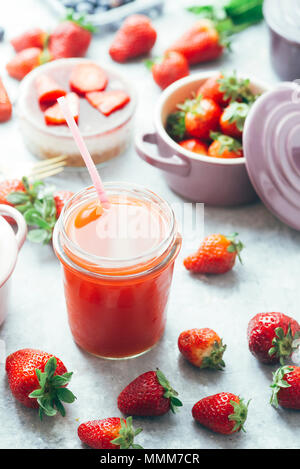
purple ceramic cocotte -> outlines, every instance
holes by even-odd
[[[174,83],[163,92],[157,104],[154,119],[155,131],[142,133],[136,137],[136,148],[140,157],[150,164],[162,170],[168,184],[175,192],[192,201],[221,206],[239,205],[252,202],[259,196],[270,210],[279,218],[290,226],[300,230],[300,87],[295,83],[282,83],[272,90],[259,81],[251,79],[251,87],[254,93],[262,93],[253,106],[247,118],[243,135],[244,158],[227,159],[215,158],[191,152],[183,148],[170,138],[165,130],[166,117],[176,109],[176,105],[183,101],[199,88],[206,79],[217,74],[215,72],[190,75]]]
[[[264,15],[270,31],[270,45],[271,61],[276,72],[282,79],[292,81],[300,78],[300,0],[264,0]]]

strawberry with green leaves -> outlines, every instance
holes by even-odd
[[[43,182],[39,181],[30,184],[27,178],[23,178],[19,183],[19,187],[14,183],[10,192],[5,195],[5,202],[13,206],[22,213],[28,226],[33,228],[28,232],[28,239],[33,242],[46,244],[52,240],[52,233],[57,219],[61,212],[64,203],[74,194],[69,191],[61,191],[55,192],[53,187],[47,185]],[[6,180],[6,190],[8,183]],[[1,184],[0,186],[0,195],[1,193]]]
[[[6,69],[8,73],[11,77],[16,79],[21,80],[30,72],[35,68],[47,62],[52,59],[47,50],[43,50],[37,47],[31,47],[21,51],[14,56],[6,65]]]
[[[92,448],[97,449],[144,449],[139,445],[133,442],[135,437],[142,432],[142,428],[134,429],[132,423],[132,417],[128,417],[126,420],[124,419],[114,417],[100,420],[89,421],[81,424],[78,428],[78,436],[82,442]]]
[[[289,409],[300,410],[300,367],[296,366],[283,366],[276,371],[273,375],[273,382],[271,386],[272,392],[270,403],[276,407],[280,406]]]
[[[222,113],[221,107],[213,100],[204,98],[201,95],[193,99],[188,99],[182,104],[177,105],[177,108],[181,111],[185,112],[185,130],[188,135],[200,139],[209,140],[211,131],[215,131],[218,129],[220,117]]]
[[[68,10],[65,20],[59,23],[57,27],[52,32],[49,37],[48,46],[49,52],[52,58],[56,59],[74,57],[84,57],[86,54],[92,38],[92,34],[95,30],[94,26],[87,22],[85,16],[78,14],[72,10]]]
[[[235,233],[229,236],[225,236],[221,234],[213,234],[206,237],[201,244],[197,252],[185,258],[184,265],[188,271],[198,274],[223,274],[231,270],[234,266],[237,257],[241,260],[240,253],[244,246],[241,241],[237,240],[238,233]]]
[[[120,394],[118,398],[118,407],[120,411],[127,415],[146,416],[157,416],[165,414],[170,410],[174,413],[176,413],[177,409],[182,406],[182,402],[178,398],[178,393],[174,390],[165,376],[158,368],[156,371],[149,371],[139,376],[128,385]]]
[[[281,363],[283,365],[285,361],[292,356],[293,352],[297,350],[299,346],[300,330],[300,326],[298,322],[291,317],[279,312],[265,312],[256,314],[249,322],[247,331],[249,348],[251,353],[260,361],[267,364]]]
[[[245,121],[248,115],[250,110],[250,106],[245,103],[234,102],[229,105],[223,112],[220,118],[220,126],[223,133],[230,136],[234,138],[240,139],[242,137]]]
[[[202,425],[217,433],[228,435],[244,430],[244,424],[247,418],[249,402],[245,404],[244,400],[231,393],[223,392],[221,393],[206,397],[197,402],[192,409],[193,418]]]
[[[222,370],[225,366],[223,359],[223,355],[226,349],[226,345],[223,344],[222,340],[215,331],[209,328],[196,329],[196,328],[182,332],[178,339],[178,348],[182,355],[192,364],[200,368],[209,368],[218,370]]]
[[[243,150],[241,142],[229,136],[220,133],[213,132],[212,131],[210,135],[214,142],[209,146],[208,151],[208,155],[212,157],[219,158],[239,158],[243,157]]]
[[[8,356],[6,360],[6,371],[10,388],[14,397],[25,406],[31,408],[38,408],[41,420],[44,415],[53,416],[58,412],[65,417],[65,410],[62,402],[73,403],[76,398],[72,392],[66,388],[70,381],[73,373],[68,371],[60,359],[52,355],[42,351],[33,349],[22,349]]]
[[[212,99],[217,102],[220,106],[224,107],[235,101],[242,102],[251,103],[255,101],[256,97],[250,89],[250,80],[246,79],[238,78],[236,72],[221,72],[207,79],[200,87],[196,95],[202,95],[202,97]]]
[[[160,88],[164,89],[174,82],[184,77],[189,75],[189,68],[188,63],[185,57],[181,53],[170,51],[165,53],[163,57],[150,60],[150,59],[146,61],[146,65],[152,72],[153,79]]]

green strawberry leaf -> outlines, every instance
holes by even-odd
[[[51,357],[46,363],[43,373],[38,367],[35,371],[40,387],[29,394],[29,398],[36,399],[39,405],[39,415],[41,420],[44,415],[53,416],[59,411],[62,416],[65,416],[65,410],[62,402],[73,403],[76,398],[72,392],[65,387],[69,382],[72,376],[72,373],[68,372],[62,375],[55,375],[57,367],[57,361],[55,357]]]
[[[281,388],[287,388],[292,386],[288,383],[288,382],[284,380],[284,376],[289,373],[293,371],[294,368],[289,366],[282,366],[274,373],[273,374],[273,382],[271,386],[272,392],[270,400],[270,404],[277,408],[278,408],[279,404],[278,399],[278,394]]]
[[[121,450],[122,449],[127,449],[131,448],[136,449],[143,449],[140,445],[136,445],[134,442],[134,437],[143,431],[140,427],[136,430],[134,430],[132,423],[132,417],[128,417],[125,422],[124,419],[120,419],[121,427],[121,428],[119,432],[119,436],[111,441],[112,444],[119,445]]]
[[[33,229],[28,232],[27,239],[32,242],[37,243],[39,243],[48,244],[52,237],[52,235],[48,230],[42,229]]]
[[[167,119],[166,127],[166,131],[170,137],[176,141],[179,141],[183,139],[185,135],[186,130],[185,121],[185,112],[181,111],[177,111],[170,114]]]
[[[156,374],[159,384],[165,389],[164,397],[170,400],[170,407],[171,411],[175,414],[178,410],[178,407],[180,407],[183,405],[181,401],[177,398],[178,394],[171,386],[169,382],[161,370],[157,369]]]
[[[13,205],[25,204],[30,201],[30,196],[24,192],[20,191],[15,191],[17,192],[13,192],[6,197],[7,201]]]

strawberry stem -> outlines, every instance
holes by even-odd
[[[270,357],[274,356],[280,358],[280,364],[284,366],[285,359],[290,357],[294,351],[298,349],[299,345],[297,342],[300,336],[300,332],[298,332],[294,335],[292,334],[291,325],[290,323],[286,334],[284,334],[284,330],[280,327],[276,328],[275,331],[276,336],[273,338],[272,343],[273,346],[268,351]]]
[[[245,422],[247,418],[248,412],[248,407],[250,403],[250,399],[245,405],[244,399],[239,398],[239,402],[238,402],[231,400],[230,402],[234,409],[234,413],[230,415],[229,415],[228,419],[234,422],[235,424],[232,430],[232,432],[241,431],[245,432],[244,425]]]
[[[227,251],[232,253],[235,252],[237,253],[238,258],[242,265],[243,263],[240,254],[240,253],[244,248],[245,247],[241,241],[240,240],[236,240],[236,238],[238,235],[238,233],[234,233],[225,237],[230,241],[230,245],[227,247]]]

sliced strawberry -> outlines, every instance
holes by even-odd
[[[112,113],[122,108],[130,101],[130,97],[125,91],[121,90],[110,90],[112,91],[100,92],[91,92],[86,94],[86,98],[93,107],[97,108],[103,115],[108,116]]]
[[[58,103],[57,103],[45,110],[44,115],[45,121],[47,125],[67,125],[66,121],[61,111],[60,107]],[[79,116],[79,98],[76,93],[67,93],[66,97],[69,107],[76,122],[78,122]]]
[[[36,82],[37,91],[39,103],[41,105],[49,105],[55,103],[59,97],[66,95],[66,91],[59,85],[58,85],[54,79],[44,74],[37,77]]]
[[[89,92],[96,91],[101,91],[105,89],[107,85],[108,81],[107,77],[104,71],[97,65],[93,63],[85,63],[83,64],[79,64],[72,69],[70,80],[70,88],[75,92],[81,95],[84,95]]]

